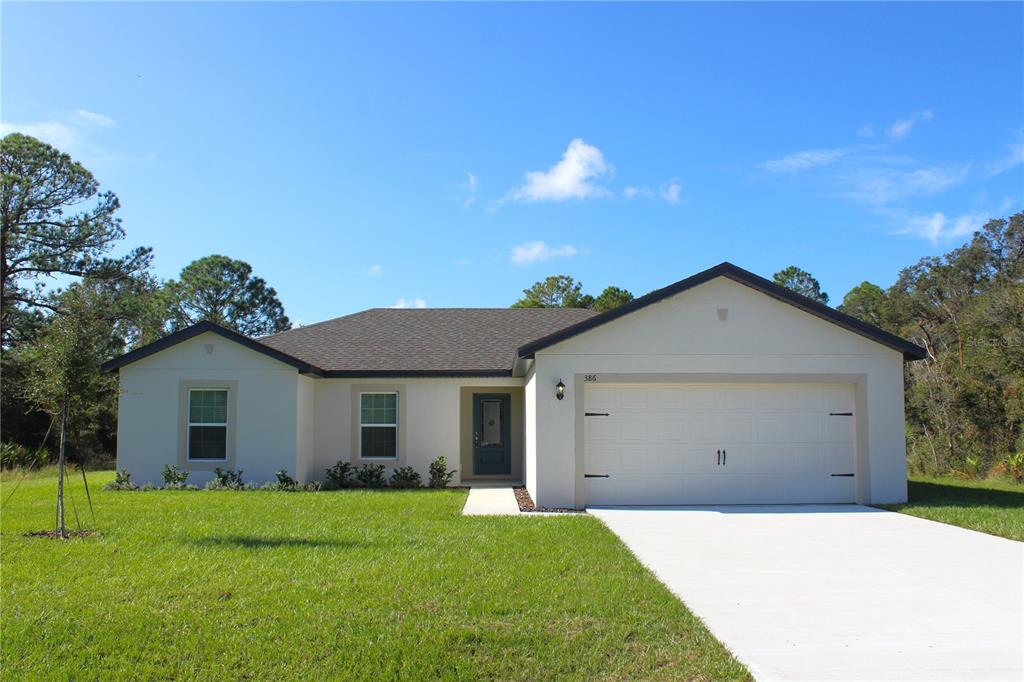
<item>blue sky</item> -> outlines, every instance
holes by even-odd
[[[194,258],[217,252],[247,261],[277,289],[292,320],[307,323],[363,309],[396,305],[505,306],[517,299],[523,288],[549,274],[569,273],[594,293],[612,283],[641,295],[726,259],[765,276],[793,263],[814,273],[837,305],[846,291],[864,279],[891,285],[900,268],[958,245],[984,220],[1024,209],[1024,4],[995,4],[422,4],[6,4],[2,5],[2,130],[33,133],[71,153],[121,198],[127,245],[153,245],[158,276],[172,277]]]

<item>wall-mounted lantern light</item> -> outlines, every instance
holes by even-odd
[[[566,387],[561,378],[556,385],[556,398],[561,401],[564,397]]]

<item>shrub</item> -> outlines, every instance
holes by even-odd
[[[302,484],[288,474],[287,470],[282,469],[275,472],[276,481],[264,484],[260,489],[267,491],[292,492],[303,492],[301,491],[315,492],[321,490],[321,484],[317,482]]]
[[[380,488],[386,486],[386,480],[384,474],[385,465],[377,464],[366,464],[356,470],[355,476],[356,480],[364,486],[372,488]]]
[[[1007,455],[1005,462],[1006,472],[1016,483],[1024,483],[1024,452],[1019,452]]]
[[[139,486],[131,482],[131,473],[126,469],[122,469],[115,473],[115,480],[107,483],[104,487],[104,490],[138,490]]]
[[[51,460],[49,452],[44,446],[33,449],[27,448],[22,445],[10,442],[0,443],[0,468],[8,469],[20,467],[25,468],[35,468],[43,466]]]
[[[206,488],[213,490],[222,490],[220,489],[234,490],[251,489],[253,486],[246,486],[242,479],[243,471],[227,470],[217,466],[214,471],[215,478],[207,483]]]
[[[458,470],[447,470],[447,458],[444,456],[440,456],[429,464],[429,478],[428,485],[432,488],[443,488],[448,486]]]
[[[165,465],[162,472],[164,483],[164,487],[170,489],[181,489],[185,488],[185,484],[190,474],[188,471],[180,471],[177,465]]]
[[[339,488],[351,487],[355,484],[352,479],[353,467],[350,462],[342,461],[338,461],[335,465],[325,470],[327,479],[332,486]]]
[[[390,486],[396,488],[418,488],[421,484],[421,476],[412,466],[403,466],[395,469],[390,478]]]

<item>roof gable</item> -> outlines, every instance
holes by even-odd
[[[162,338],[147,345],[103,363],[100,369],[104,372],[111,372],[207,332],[215,334],[276,360],[296,368],[299,373],[306,373],[321,376],[323,371],[307,362],[293,356],[270,347],[239,333],[208,321],[202,321],[191,326]]]
[[[719,277],[727,278],[875,342],[902,353],[905,360],[923,359],[927,355],[924,349],[900,337],[796,293],[725,261],[714,267],[646,295],[618,308],[593,317],[520,347],[517,356],[523,359],[531,358],[539,351],[695,287]]]

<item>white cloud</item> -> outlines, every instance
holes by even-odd
[[[860,128],[857,132],[857,136],[864,138],[872,138],[875,133],[874,128],[871,124],[866,124]]]
[[[808,170],[812,168],[833,163],[842,157],[846,151],[842,149],[812,149],[796,152],[780,158],[760,163],[759,167],[770,172],[783,173],[796,173]]]
[[[65,150],[75,145],[79,138],[78,131],[71,126],[57,121],[45,121],[41,122],[25,124],[7,123],[0,123],[0,137],[16,132],[31,136],[60,149]]]
[[[909,135],[918,121],[930,121],[933,117],[933,113],[929,110],[925,110],[911,115],[907,118],[898,120],[893,123],[887,128],[886,133],[890,138],[896,140],[904,138]]]
[[[1010,152],[1007,156],[988,165],[988,172],[993,175],[997,175],[1012,169],[1024,162],[1024,142],[1019,142],[1011,145]]]
[[[654,194],[650,188],[645,186],[627,186],[622,193],[625,198],[630,199],[639,197],[642,198],[651,198]]]
[[[380,275],[383,269],[382,265],[376,264],[363,271],[368,275],[373,276]]]
[[[394,309],[408,309],[412,308],[419,309],[423,309],[427,308],[427,302],[421,298],[415,298],[411,299],[399,298],[393,306],[390,306]]]
[[[469,259],[460,259],[455,262],[456,266],[460,267],[464,267],[468,266],[473,262]]]
[[[932,196],[961,183],[970,172],[971,163],[960,166],[939,166],[925,167],[910,171],[888,168],[866,169],[845,177],[850,189],[844,193],[847,197],[868,204],[879,205],[914,196]]]
[[[928,240],[933,244],[972,234],[983,226],[987,219],[987,215],[979,214],[967,214],[956,217],[948,217],[940,211],[929,215],[912,216],[908,218],[904,227],[897,232],[914,235]]]
[[[464,198],[462,202],[463,207],[467,208],[471,206],[476,202],[477,196],[477,179],[474,173],[468,172],[466,173],[467,179],[463,186]]]
[[[542,241],[530,241],[515,246],[512,251],[511,260],[514,265],[525,266],[537,262],[541,262],[560,257],[572,257],[577,255],[581,252],[575,247],[567,244],[553,247]]]
[[[571,141],[559,162],[546,171],[535,171],[526,173],[525,182],[521,187],[510,192],[509,199],[525,202],[578,200],[609,195],[607,188],[594,184],[594,181],[610,173],[612,168],[599,149],[577,138]]]
[[[662,183],[659,189],[659,193],[662,199],[668,203],[675,204],[679,202],[681,186],[675,178],[673,178],[663,183]]]
[[[103,127],[109,127],[114,125],[114,120],[108,116],[82,109],[77,110],[77,116],[88,124]]]

